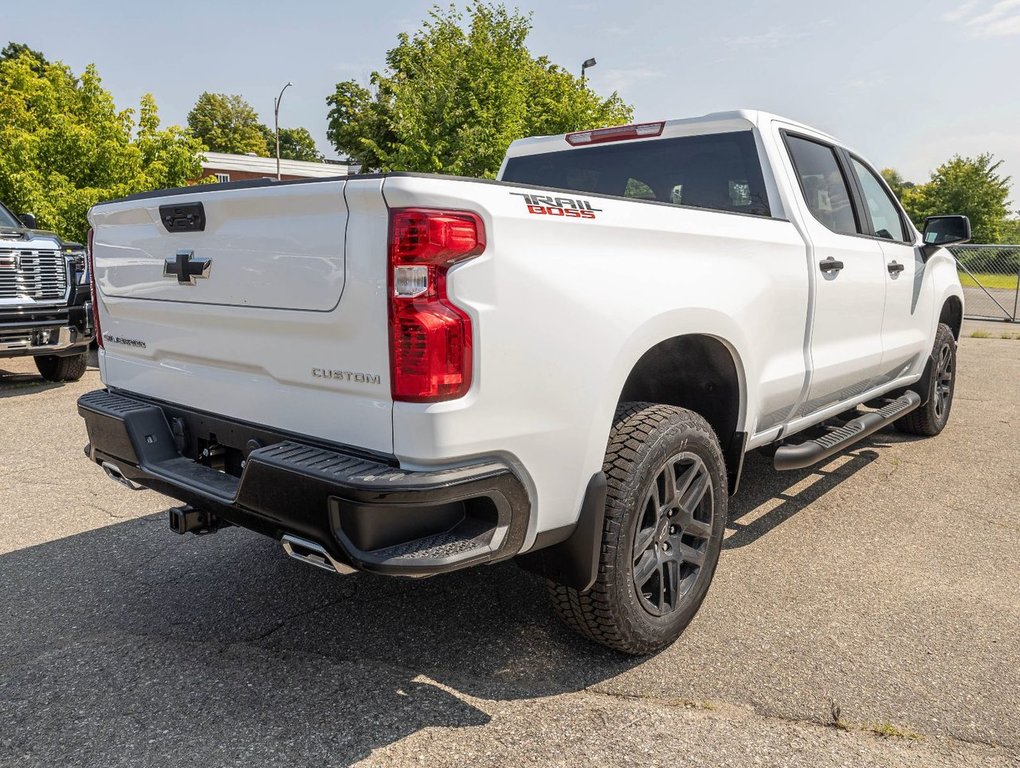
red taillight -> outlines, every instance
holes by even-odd
[[[100,326],[98,297],[97,294],[97,283],[93,255],[94,229],[90,228],[87,237],[87,249],[88,271],[90,286],[90,293],[91,299],[93,324],[96,340],[100,348],[104,347],[103,339]]]
[[[566,141],[573,146],[580,146],[615,141],[631,139],[656,137],[661,135],[664,128],[664,122],[657,122],[613,127],[572,133],[566,135]]]
[[[486,245],[483,221],[473,212],[409,209],[393,209],[390,214],[389,251],[389,303],[391,391],[394,400],[410,402],[434,402],[462,397],[470,387],[472,372],[472,330],[469,316],[449,300],[446,290],[447,271],[453,264],[482,253]]]

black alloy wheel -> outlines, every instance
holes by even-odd
[[[635,532],[632,550],[634,586],[644,609],[654,616],[663,616],[675,610],[689,592],[706,561],[714,513],[714,497],[711,479],[703,460],[694,453],[683,452],[668,459],[650,484],[644,503],[642,515]]]

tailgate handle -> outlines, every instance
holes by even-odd
[[[205,231],[205,215],[202,201],[182,204],[164,205],[159,207],[160,219],[169,233]]]

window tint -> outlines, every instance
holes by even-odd
[[[16,228],[24,226],[19,220],[0,203],[0,226]]]
[[[768,216],[770,211],[757,150],[752,132],[738,132],[610,144],[513,158],[508,161],[502,180],[529,186],[548,187],[649,200],[681,205]]]
[[[859,232],[847,186],[832,148],[800,137],[788,135],[786,141],[796,169],[807,205],[816,219],[833,231],[848,234],[855,234]]]
[[[875,234],[884,238],[903,241],[907,240],[902,221],[897,207],[881,183],[870,169],[854,158],[852,162],[856,173],[861,183],[866,203],[869,211]]]

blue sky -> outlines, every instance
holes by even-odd
[[[763,108],[809,123],[839,136],[881,166],[894,166],[908,179],[923,181],[934,167],[955,153],[994,152],[1015,180],[1013,197],[1020,205],[1020,101],[1014,84],[1020,79],[1020,0],[858,0],[852,3],[792,1],[630,3],[610,2],[522,2],[517,6],[534,14],[529,49],[575,71],[584,59],[595,56],[599,64],[589,71],[590,85],[605,96],[614,90],[635,106],[637,120],[687,116],[737,107]],[[326,99],[337,81],[352,78],[367,84],[372,69],[380,69],[399,32],[416,30],[432,3],[412,1],[346,3],[312,0],[228,2],[179,0],[170,3],[47,0],[13,4],[4,11],[4,38],[23,41],[79,71],[93,61],[120,107],[134,106],[145,91],[155,94],[164,122],[181,123],[201,90],[243,94],[271,125],[273,97],[287,80],[295,82],[284,98],[280,125],[306,125],[328,155],[335,156],[325,137]]]

